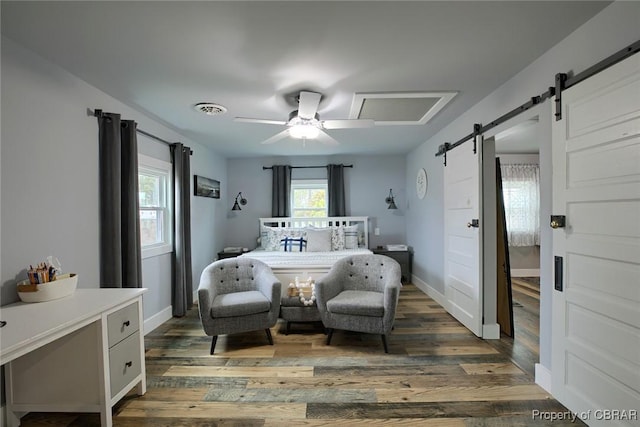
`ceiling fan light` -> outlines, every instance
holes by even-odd
[[[308,124],[297,124],[299,125],[294,125],[289,128],[289,133],[292,138],[301,139],[314,139],[319,136],[320,130],[315,126]]]

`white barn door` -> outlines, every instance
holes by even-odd
[[[580,83],[562,93],[562,120],[553,123],[553,215],[566,215],[566,227],[553,230],[553,242],[555,261],[553,301],[552,358],[552,392],[557,399],[591,425],[640,425],[640,53],[631,57]]]
[[[477,142],[477,153],[473,153],[473,139],[447,152],[444,174],[445,257],[445,297],[448,311],[465,326],[478,336],[482,336],[481,260],[480,195],[481,186],[480,165],[482,142]]]

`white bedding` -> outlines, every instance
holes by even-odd
[[[302,270],[307,267],[312,268],[328,268],[332,266],[335,261],[346,256],[360,254],[368,254],[372,253],[369,249],[361,248],[347,250],[324,252],[295,252],[273,251],[256,250],[240,255],[243,257],[257,259],[267,264],[273,269],[277,269],[281,268]]]

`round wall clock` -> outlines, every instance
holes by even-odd
[[[428,183],[427,180],[427,176],[426,172],[424,168],[419,168],[416,179],[416,192],[419,199],[423,199],[426,195]]]

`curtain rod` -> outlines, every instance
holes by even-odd
[[[148,137],[158,142],[163,143],[170,146],[171,146],[177,143],[175,143],[171,142],[138,128],[136,128],[136,132]],[[89,108],[90,115],[94,116],[95,117],[100,117],[103,115],[103,111],[100,109],[95,109],[92,113],[90,109]],[[193,151],[194,150],[190,149],[190,154],[193,155]]]
[[[326,166],[290,166],[290,168],[295,169],[318,168],[326,168]],[[262,169],[265,170],[273,169],[273,167],[267,167],[263,166]],[[353,168],[353,165],[343,165],[343,167],[348,168]]]

